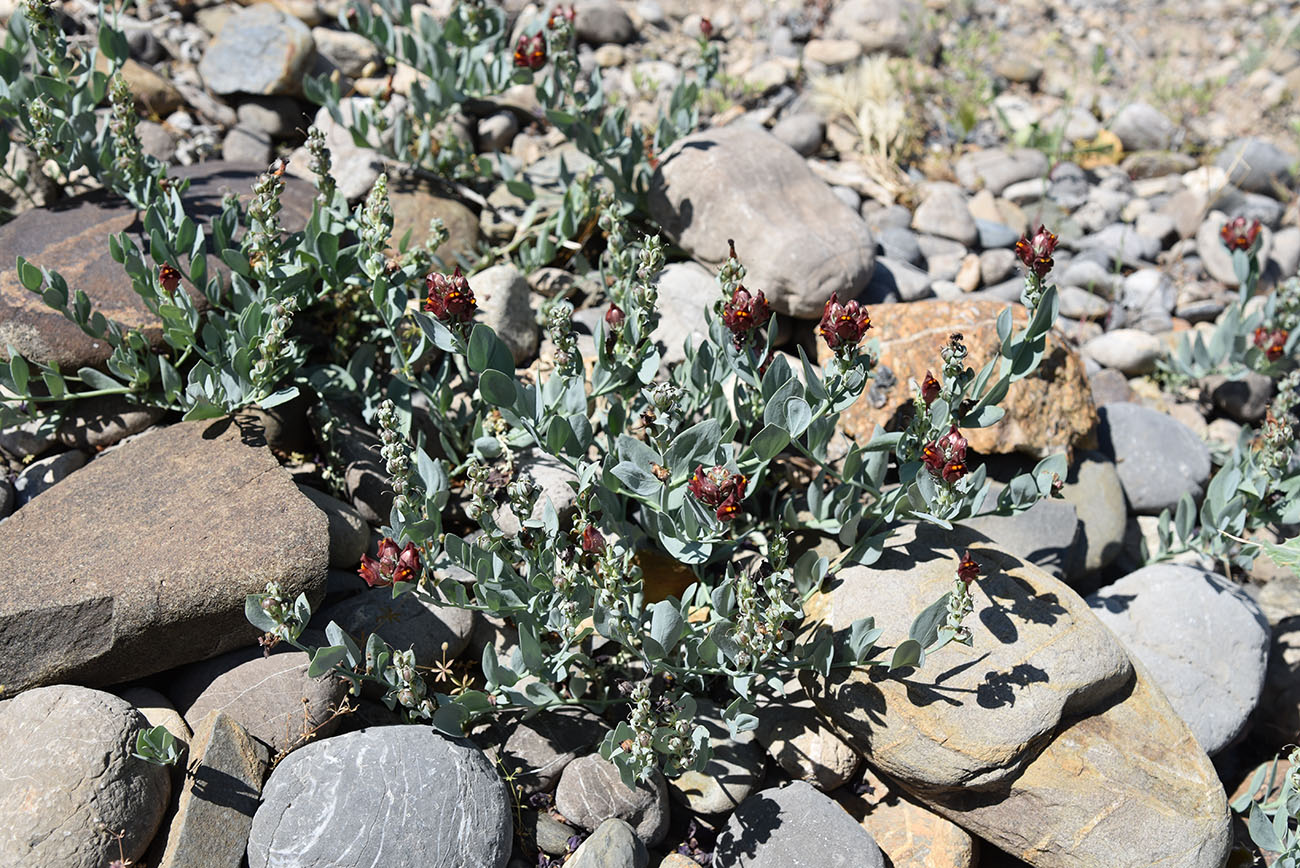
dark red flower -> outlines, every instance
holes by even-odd
[[[584,552],[600,555],[604,551],[606,544],[604,537],[593,525],[587,525],[584,529],[581,535],[581,545]]]
[[[1254,245],[1261,231],[1261,225],[1259,220],[1248,221],[1245,217],[1239,216],[1223,224],[1220,234],[1222,241],[1229,250],[1236,250],[1249,251]]]
[[[625,313],[616,305],[611,303],[605,314],[604,318],[606,325],[613,329],[621,328],[626,318]]]
[[[837,293],[833,293],[825,306],[818,330],[830,349],[837,351],[843,347],[855,347],[871,326],[869,315],[865,307],[860,307],[856,299],[842,305],[838,302]]]
[[[924,465],[931,474],[949,483],[955,482],[967,474],[968,468],[965,461],[968,442],[959,432],[957,426],[953,425],[948,433],[923,447],[922,458]]]
[[[405,547],[399,549],[397,543],[390,538],[385,537],[378,543],[377,560],[363,553],[358,573],[370,587],[388,587],[398,582],[417,582],[421,573],[421,557],[414,543],[408,542]]]
[[[458,265],[451,276],[435,272],[427,276],[426,283],[428,294],[422,308],[444,323],[468,323],[473,317],[477,306],[473,292]]]
[[[1047,231],[1041,224],[1032,237],[1023,235],[1015,244],[1015,251],[1022,263],[1040,279],[1046,276],[1054,266],[1053,255],[1058,243],[1058,236]]]
[[[699,28],[702,35],[706,38],[710,38],[714,30],[711,20],[707,17],[702,17],[700,21]]]
[[[743,345],[753,331],[763,326],[770,320],[771,310],[762,290],[752,294],[740,284],[734,291],[731,299],[724,305],[722,315],[723,323],[732,333],[734,342],[737,348]]]
[[[928,369],[921,387],[921,393],[927,407],[928,407],[936,400],[940,393],[941,385]]]
[[[740,509],[739,504],[745,495],[748,481],[744,474],[732,473],[723,466],[715,466],[706,470],[700,464],[688,483],[688,489],[695,498],[705,505],[716,509],[715,515],[721,521],[728,521],[736,517]]]
[[[174,294],[179,286],[181,278],[181,273],[175,268],[168,264],[164,264],[159,267],[158,278],[163,289],[169,294]]]
[[[975,579],[981,575],[980,567],[973,559],[968,549],[964,553],[957,569],[957,574],[959,579],[968,585]]]
[[[524,68],[536,71],[546,63],[546,44],[544,34],[538,33],[530,37],[525,34],[520,36],[514,51],[514,66]]]
[[[1253,337],[1253,344],[1264,351],[1269,361],[1276,361],[1284,355],[1285,345],[1289,336],[1289,331],[1282,329],[1270,330],[1260,327],[1255,330]]]
[[[557,5],[553,10],[548,20],[547,25],[549,29],[556,29],[562,21],[566,22],[571,25],[576,21],[576,11],[574,6],[570,5],[566,8],[562,5]]]

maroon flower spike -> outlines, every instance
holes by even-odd
[[[959,432],[954,424],[948,433],[923,447],[922,458],[924,465],[931,474],[949,483],[955,482],[967,474],[968,467],[965,461],[968,442]]]
[[[1220,235],[1223,242],[1230,250],[1236,250],[1249,251],[1255,243],[1261,231],[1261,225],[1259,220],[1248,221],[1245,217],[1239,216],[1225,223],[1221,229]]]
[[[576,21],[576,11],[574,6],[570,5],[566,8],[562,5],[557,5],[553,10],[548,20],[547,25],[549,29],[555,29],[559,26],[561,21],[565,21],[571,25]]]
[[[936,400],[940,393],[941,385],[928,369],[921,387],[921,394],[927,408]]]
[[[838,302],[837,293],[833,293],[825,306],[818,330],[830,349],[837,351],[844,347],[855,347],[871,326],[868,311],[854,300],[842,305]]]
[[[370,587],[388,587],[398,582],[412,583],[419,580],[421,569],[421,560],[419,552],[414,543],[408,542],[405,547],[399,549],[397,543],[390,538],[385,537],[378,543],[377,560],[363,553],[358,573]]]
[[[741,285],[734,290],[732,298],[724,305],[722,315],[723,323],[732,333],[735,346],[739,349],[748,338],[751,332],[763,326],[770,320],[771,310],[762,290],[752,294]]]
[[[702,17],[700,21],[699,28],[702,35],[706,38],[710,38],[714,30],[711,20],[707,17]]]
[[[626,318],[625,313],[616,305],[611,303],[605,314],[604,318],[606,325],[613,329],[617,329],[621,328]]]
[[[975,579],[979,577],[981,573],[979,566],[973,559],[968,549],[964,553],[957,569],[957,574],[959,579],[968,585]]]
[[[444,323],[467,323],[473,318],[476,308],[476,300],[467,280],[457,266],[452,275],[432,273],[426,277],[427,297],[422,308]]]
[[[743,474],[732,473],[723,466],[715,466],[706,470],[700,464],[688,483],[688,489],[692,495],[704,505],[715,508],[715,515],[721,521],[731,521],[740,511],[740,501],[744,498],[748,480]]]
[[[159,267],[158,279],[163,289],[169,294],[175,293],[179,286],[181,278],[181,273],[175,268],[168,264],[164,264]]]
[[[598,555],[604,552],[606,544],[604,537],[593,525],[587,525],[584,529],[581,536],[581,545],[584,552]]]
[[[1289,332],[1283,329],[1269,330],[1263,327],[1259,327],[1254,331],[1253,340],[1254,345],[1264,351],[1268,361],[1276,361],[1284,355],[1285,345],[1289,336]]]
[[[530,37],[526,35],[521,35],[514,51],[514,66],[521,68],[525,68],[535,71],[541,68],[546,62],[546,47],[545,38],[540,32]]]
[[[1041,224],[1032,237],[1023,235],[1015,246],[1016,253],[1023,264],[1040,279],[1045,277],[1051,270],[1054,264],[1053,255],[1058,243],[1058,236],[1047,231]]]

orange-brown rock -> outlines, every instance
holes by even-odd
[[[866,787],[860,796],[845,787],[833,794],[836,801],[867,830],[894,866],[925,866],[929,868],[970,868],[977,863],[978,844],[970,834],[952,822],[900,794],[896,789],[892,789],[869,769],[865,769],[862,780]]]
[[[872,329],[868,335],[881,341],[877,377],[865,394],[841,416],[841,429],[861,442],[870,438],[877,424],[889,430],[900,430],[912,399],[909,378],[921,383],[928,369],[938,376],[943,365],[940,351],[952,333],[961,333],[969,353],[966,363],[977,372],[997,351],[996,319],[1007,304],[983,300],[925,300],[907,303],[871,306]],[[972,449],[984,454],[1019,452],[1042,455],[1092,443],[1098,418],[1080,357],[1056,336],[1050,334],[1044,359],[1034,374],[1012,385],[1003,405],[1007,415],[993,427],[963,430]],[[1023,307],[1015,305],[1016,328],[1023,327],[1027,314]],[[822,363],[830,356],[823,344],[820,349]]]

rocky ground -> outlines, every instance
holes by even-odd
[[[593,750],[610,725],[595,715],[550,713],[480,735],[478,747],[395,721],[374,697],[345,698],[341,682],[310,678],[302,652],[261,653],[242,602],[268,579],[323,600],[315,627],[334,620],[356,635],[375,629],[449,680],[470,670],[486,643],[511,644],[505,625],[366,588],[354,571],[392,505],[375,434],[342,421],[345,466],[330,477],[319,464],[306,401],[217,422],[185,422],[136,406],[86,400],[61,425],[0,430],[1,650],[6,670],[0,732],[0,863],[100,867],[122,852],[151,866],[241,865],[742,866],[1219,866],[1244,831],[1229,826],[1225,801],[1261,763],[1300,735],[1300,578],[1261,559],[1247,576],[1189,558],[1143,567],[1140,544],[1186,492],[1199,499],[1225,449],[1263,415],[1271,383],[1253,381],[1231,401],[1213,389],[1166,391],[1151,374],[1182,331],[1212,328],[1239,285],[1218,230],[1230,216],[1261,221],[1266,287],[1300,271],[1296,137],[1300,132],[1300,5],[1260,2],[762,2],[735,2],[707,9],[724,74],[703,105],[709,149],[682,150],[658,172],[650,210],[679,250],[659,281],[668,362],[718,293],[711,274],[734,237],[751,276],[792,324],[783,339],[817,352],[812,330],[830,286],[868,303],[882,345],[876,385],[842,420],[846,434],[865,436],[911,399],[907,383],[934,364],[936,337],[962,331],[978,367],[997,341],[992,321],[1024,285],[1012,245],[1041,222],[1056,232],[1062,320],[1043,370],[1011,390],[1008,420],[970,435],[998,479],[1034,456],[1065,448],[1073,457],[1063,496],[1015,518],[979,517],[946,538],[915,537],[860,576],[840,576],[817,604],[831,623],[914,614],[951,580],[933,553],[974,547],[1002,569],[985,589],[973,651],[925,683],[797,682],[754,732],[734,740],[706,705],[716,755],[708,770],[627,790]],[[145,0],[122,19],[133,54],[124,71],[140,106],[144,147],[192,179],[191,205],[210,208],[280,155],[303,172],[302,143],[313,122],[326,129],[341,189],[359,200],[384,168],[395,171],[396,237],[443,217],[454,254],[509,237],[509,190],[487,191],[488,208],[402,176],[301,96],[305,74],[337,75],[346,94],[402,93],[404,72],[339,24],[339,0],[291,0],[255,5]],[[147,315],[107,251],[107,235],[139,228],[127,205],[79,198],[37,179],[24,190],[1,185],[0,263],[22,256],[60,271],[110,316],[134,322]],[[579,2],[580,61],[637,112],[679,77],[702,26],[699,6],[680,0]],[[460,118],[466,140],[547,184],[562,142],[517,91]],[[0,275],[0,342],[70,370],[104,362],[108,350],[38,303],[8,271]],[[470,279],[521,368],[551,353],[533,313],[557,270],[522,275],[506,264]],[[188,776],[133,760],[135,730],[162,723],[188,745]],[[305,221],[312,190],[290,186],[285,222]],[[67,30],[93,29],[94,5],[68,0]],[[586,324],[603,313],[601,293],[587,289]]]

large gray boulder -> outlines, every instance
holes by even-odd
[[[1184,493],[1199,501],[1210,475],[1211,463],[1208,446],[1187,426],[1167,414],[1133,403],[1120,402],[1098,407],[1098,451],[1114,462],[1131,510],[1139,514],[1156,514],[1175,507]]]

